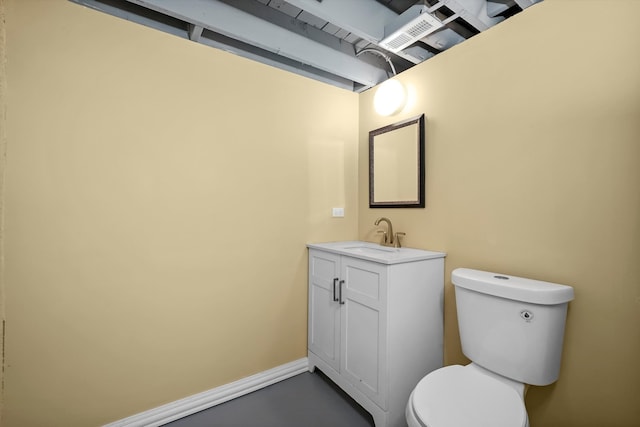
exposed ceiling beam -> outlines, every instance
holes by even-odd
[[[359,92],[365,90],[370,86],[364,86],[330,72],[323,71],[294,60],[287,59],[274,52],[270,52],[202,28],[185,22],[122,0],[69,0],[98,11],[177,36],[184,39],[188,39],[256,61],[352,91]]]
[[[542,0],[515,0],[516,4],[523,9],[527,8],[540,1]]]
[[[376,44],[384,38],[384,31],[385,25],[395,19],[398,15],[378,2],[369,0],[322,0],[322,2],[315,0],[287,0],[287,2],[316,16],[332,23],[372,43]]]
[[[311,27],[302,29],[295,28],[289,16],[282,22],[290,25],[288,29],[272,23],[218,0],[126,0],[130,2],[189,23],[196,27],[201,27],[288,58],[327,72],[333,73],[367,87],[373,86],[387,79],[386,71],[357,58],[354,52],[346,52],[336,37],[334,48],[318,42],[318,37],[333,37],[327,33],[317,34],[321,31]],[[279,11],[264,9],[272,16]],[[255,3],[250,3],[251,7],[268,7]],[[316,40],[308,35],[312,33],[316,35]],[[243,2],[233,2],[236,7],[240,3],[250,4]]]
[[[199,43],[232,53],[242,57],[317,80],[351,91],[359,92],[368,88],[368,86],[363,86],[355,83],[351,80],[343,78],[335,74],[314,68],[305,64],[281,56],[276,53],[263,50],[239,41],[205,29],[199,41]]]
[[[184,38],[189,38],[185,30],[176,24],[174,19],[164,19],[159,15],[152,17],[140,14],[136,5],[130,4],[122,0],[70,0],[70,1],[107,14],[165,32],[177,36]]]

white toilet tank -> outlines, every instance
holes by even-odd
[[[455,287],[458,320],[463,353],[476,364],[501,375],[523,383],[541,386],[555,382],[559,374],[567,307],[574,296],[573,288],[569,286],[488,272],[462,268],[452,271],[452,281]]]

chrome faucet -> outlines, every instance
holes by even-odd
[[[384,217],[379,217],[373,224],[377,226],[383,221],[387,223],[387,231],[379,230],[378,232],[383,233],[382,246],[394,246],[394,238],[393,227],[391,222],[388,218]]]

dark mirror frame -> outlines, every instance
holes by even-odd
[[[369,208],[425,208],[425,114],[376,129],[369,132]],[[374,179],[375,175],[374,166],[374,155],[375,137],[413,124],[418,124],[418,141],[416,141],[418,152],[418,163],[416,166],[418,169],[418,200],[404,201],[400,200],[396,201],[375,202],[375,196]]]

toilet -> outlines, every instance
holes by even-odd
[[[412,392],[406,407],[406,418],[409,427],[529,427],[528,418],[524,402],[526,389],[529,385],[542,386],[555,382],[559,375],[565,323],[568,304],[574,297],[573,288],[569,286],[459,267],[451,273],[454,283],[462,351],[472,362],[466,366],[454,365],[437,369],[421,379]]]

